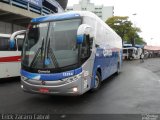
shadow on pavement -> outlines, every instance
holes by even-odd
[[[11,78],[0,78],[0,84],[10,83],[19,82],[20,82],[20,77],[13,77]]]

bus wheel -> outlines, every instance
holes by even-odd
[[[101,77],[99,72],[97,71],[94,82],[94,86],[91,90],[91,91],[95,91],[99,89],[101,84]]]
[[[129,57],[130,62],[132,59],[132,57]]]
[[[116,74],[118,75],[120,72],[120,66],[119,61],[117,65],[117,70]]]

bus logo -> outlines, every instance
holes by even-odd
[[[104,57],[108,56],[112,56],[112,50],[110,49],[104,49],[103,52]]]

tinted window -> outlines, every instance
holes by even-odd
[[[18,49],[18,51],[22,51],[22,47],[25,36],[26,35],[20,35],[16,36],[16,37]]]
[[[17,39],[18,49],[20,51],[22,51],[23,40],[25,39]]]
[[[9,38],[4,37],[0,37],[0,50],[3,51],[11,51],[16,50],[16,46],[15,45],[13,49],[10,49],[9,40]]]
[[[123,53],[127,53],[127,50],[125,49],[124,48]]]

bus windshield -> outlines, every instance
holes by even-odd
[[[38,69],[45,69],[60,68],[70,66],[77,64],[78,64],[78,48],[76,42],[77,30],[79,26],[81,23],[81,19],[71,19],[69,20],[57,21],[41,23],[33,24],[30,25],[27,34],[24,44],[22,55],[22,65],[26,66],[27,67]]]

